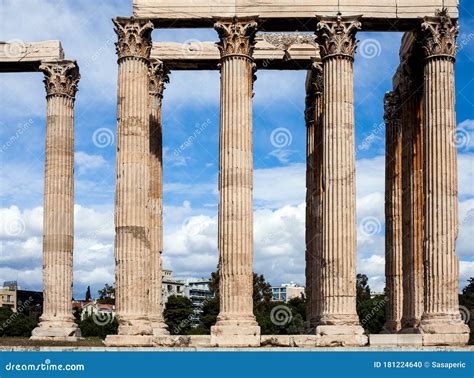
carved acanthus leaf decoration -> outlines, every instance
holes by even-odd
[[[455,58],[457,48],[456,39],[459,31],[459,27],[457,21],[451,19],[446,8],[441,9],[443,10],[438,10],[435,17],[425,17],[421,26],[423,37],[423,48],[426,58],[429,58],[437,56],[446,56],[453,59]]]
[[[149,92],[150,94],[162,96],[165,88],[165,83],[169,83],[169,71],[162,61],[155,59],[150,59],[149,76]]]
[[[258,25],[255,18],[247,19],[248,18],[242,19],[235,18],[231,20],[219,20],[213,26],[218,33],[220,41],[217,45],[220,51],[222,57],[230,55],[244,55],[250,57],[252,56],[255,44],[255,36]]]
[[[145,20],[125,19],[118,18],[113,20],[115,27],[115,31],[118,37],[118,42],[115,43],[117,54],[119,58],[130,57],[139,57],[147,59],[151,56],[150,55],[152,44],[151,34],[154,28],[153,23]]]
[[[320,21],[318,22],[316,34],[316,40],[320,46],[320,54],[323,59],[332,56],[338,55],[353,59],[356,49],[357,43],[356,36],[356,32],[361,29],[360,16],[347,18],[342,17],[341,12],[335,17],[318,17]]]
[[[314,35],[309,34],[295,33],[263,33],[262,36],[264,41],[269,43],[276,48],[284,51],[284,60],[290,60],[291,58],[289,51],[292,45],[299,44],[311,44],[317,46]]]
[[[44,74],[44,81],[47,96],[59,95],[74,98],[78,89],[77,86],[80,79],[79,69],[77,63],[73,61],[59,61],[55,62],[43,62],[39,68]]]

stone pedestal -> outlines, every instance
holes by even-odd
[[[150,266],[149,297],[149,318],[153,331],[153,336],[168,335],[169,333],[163,317],[162,294],[162,262],[161,255],[163,248],[163,169],[162,142],[162,100],[164,87],[164,83],[168,81],[168,75],[166,69],[161,61],[151,59],[150,63],[149,100],[150,110],[149,127],[150,143],[149,141],[150,165],[150,192],[149,196],[150,238]]]
[[[367,343],[367,339],[361,326],[356,311],[356,236],[354,116],[353,79],[353,59],[356,47],[355,33],[361,26],[357,18],[343,18],[340,14],[336,17],[320,18],[316,33],[323,62],[324,82],[323,96],[325,105],[323,118],[322,137],[322,178],[323,186],[321,195],[322,215],[321,260],[322,294],[321,317],[315,333],[319,336],[318,345],[324,346],[347,345],[363,345]]]
[[[253,170],[252,147],[252,99],[254,66],[252,55],[257,24],[254,18],[218,20],[214,26],[220,37],[219,47],[221,55],[221,104],[219,160],[219,229],[218,234],[220,291],[220,311],[216,324],[211,329],[211,346],[232,346],[243,347],[260,345],[260,329],[253,314],[253,271],[252,267],[253,251],[253,215],[252,202]]]
[[[459,262],[455,252],[455,247],[458,230],[457,161],[455,137],[456,131],[454,76],[454,65],[458,27],[456,21],[451,20],[446,11],[442,9],[436,17],[426,18],[422,24],[423,46],[425,54],[424,81],[425,94],[423,99],[424,104],[425,166],[425,237],[424,250],[425,272],[425,293],[424,310],[420,325],[424,345],[465,345],[469,338],[469,329],[460,316],[458,300],[458,286]]]
[[[386,279],[385,294],[386,301],[385,312],[386,321],[384,325],[382,333],[395,333],[401,329],[401,321],[403,306],[403,280],[402,257],[402,243],[403,239],[402,228],[402,134],[400,118],[400,99],[397,93],[391,91],[385,95],[385,117],[386,134],[385,177],[385,249],[385,275]]]
[[[43,312],[38,327],[33,330],[31,339],[38,340],[76,341],[81,335],[80,331],[74,320],[72,309],[73,259],[74,209],[74,101],[80,76],[77,64],[71,61],[59,61],[50,63],[43,63],[39,69],[44,72],[47,98],[45,174],[43,233],[43,271],[44,295]]]
[[[107,346],[130,345],[136,346],[140,345],[147,346],[152,344],[152,328],[148,318],[150,257],[149,212],[148,206],[150,181],[149,168],[150,161],[149,152],[149,58],[151,47],[151,35],[153,24],[144,20],[124,19],[114,19],[118,40],[116,44],[118,56],[118,91],[116,181],[115,218],[116,237],[115,242],[116,276],[116,307],[119,324],[118,335],[108,335],[105,341]]]

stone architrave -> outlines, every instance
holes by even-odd
[[[75,341],[82,335],[74,319],[72,311],[73,257],[74,231],[74,104],[77,87],[80,77],[78,66],[74,61],[43,62],[39,68],[44,74],[47,99],[44,201],[43,232],[43,269],[44,299],[43,310],[38,327],[33,330],[31,339],[39,340]]]
[[[211,329],[211,344],[219,346],[260,346],[260,329],[253,313],[253,218],[252,200],[253,178],[252,137],[252,102],[254,70],[255,66],[252,57],[257,27],[256,19],[251,17],[242,19],[218,19],[214,26],[219,35],[220,41],[218,45],[221,55],[221,101],[219,163],[219,189],[220,197],[218,234],[220,291],[220,311],[216,323]]]
[[[469,328],[462,320],[459,309],[458,292],[459,260],[455,253],[456,241],[458,233],[458,199],[457,176],[456,131],[454,69],[458,23],[449,17],[448,12],[444,9],[436,13],[436,17],[425,17],[421,25],[425,57],[424,72],[424,90],[423,103],[424,107],[425,169],[424,183],[425,187],[425,236],[424,251],[425,273],[424,277],[425,287],[424,310],[420,326],[424,345],[466,345],[469,338]]]
[[[320,49],[323,64],[324,86],[323,90],[324,108],[322,131],[322,183],[321,204],[322,208],[321,263],[322,294],[321,317],[315,332],[319,338],[318,345],[324,346],[345,345],[366,345],[367,339],[356,312],[356,227],[355,184],[354,115],[353,63],[356,47],[356,32],[361,28],[360,17],[342,17],[340,13],[335,17],[319,17],[316,34]]]
[[[150,169],[149,136],[149,59],[152,42],[151,35],[153,24],[145,20],[118,18],[113,20],[118,38],[116,45],[118,57],[118,91],[116,179],[115,217],[116,301],[117,316],[119,322],[118,335],[108,335],[104,343],[109,346],[152,346],[152,328],[149,318],[149,297],[150,241],[149,229],[150,225],[149,206]]]

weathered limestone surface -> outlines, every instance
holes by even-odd
[[[356,242],[354,120],[353,67],[353,62],[356,46],[356,32],[361,26],[357,18],[344,18],[339,15],[337,17],[321,18],[316,32],[323,64],[324,80],[323,96],[325,105],[322,129],[322,180],[323,186],[321,196],[322,215],[321,260],[322,294],[321,317],[315,333],[320,336],[320,345],[363,345],[367,343],[367,338],[363,333],[356,311]]]
[[[293,33],[267,33],[258,35],[255,39],[255,46],[253,54],[253,58],[257,68],[272,69],[298,70],[310,68],[315,58],[319,58],[319,52],[318,48],[314,42],[314,35]],[[170,42],[165,42],[153,43],[153,47],[151,53],[151,57],[163,61],[169,70],[200,70],[217,69],[220,62],[220,52],[215,42],[200,42],[196,41],[185,44]]]
[[[415,44],[411,43],[411,50],[401,57],[402,61],[398,89],[401,97],[402,125],[402,193],[403,267],[403,300],[402,333],[417,333],[423,308],[423,293],[424,289],[423,280],[423,203],[424,199],[423,178],[423,136],[422,129],[423,125],[421,106],[422,89],[421,74],[418,70],[419,57],[415,48]]]
[[[162,263],[161,254],[163,250],[163,165],[162,142],[162,102],[164,85],[168,80],[168,74],[163,62],[151,59],[150,63],[149,82],[149,99],[150,113],[149,117],[150,189],[149,199],[150,235],[150,280],[148,284],[149,296],[149,317],[153,330],[153,335],[158,335],[169,334],[163,317],[162,294]]]
[[[49,63],[44,63],[39,67],[45,76],[44,80],[47,96],[45,175],[43,230],[43,271],[44,297],[43,312],[38,327],[32,331],[32,340],[52,340],[75,341],[82,335],[74,320],[71,301],[72,295],[73,271],[74,216],[74,101],[78,83],[80,78],[78,66],[75,61],[57,61]]]
[[[323,87],[323,81],[322,64],[314,62],[311,70],[308,71],[306,86],[307,91],[305,116],[307,129],[307,165],[306,180],[307,184],[306,203],[306,283],[307,313],[307,323],[306,328],[308,333],[314,333],[320,317],[321,307],[321,287],[322,283],[320,266],[321,262],[320,252],[321,248],[321,223],[322,215],[321,211],[322,167],[322,141]]]
[[[213,17],[218,15],[222,17],[234,17],[259,16],[265,30],[301,30],[301,25],[306,25],[309,29],[315,26],[314,15],[334,16],[338,10],[344,15],[363,15],[363,30],[409,30],[417,25],[418,18],[430,14],[434,15],[436,10],[444,5],[439,1],[427,0],[419,0],[415,2],[411,0],[326,0],[322,2],[317,2],[305,0],[271,0],[228,0],[218,1],[196,0],[190,4],[188,0],[133,0],[133,11],[135,16],[152,19],[157,27],[169,26],[178,27],[209,27],[212,23]],[[445,0],[444,4],[448,9],[453,18],[458,16],[458,0]]]
[[[7,42],[0,42],[0,72],[22,72],[39,71],[42,62],[60,61],[64,59],[64,53],[60,41],[55,40],[38,42],[26,42],[19,40],[14,40]]]
[[[119,323],[118,335],[108,335],[105,341],[106,345],[151,345],[153,332],[148,316],[149,298],[150,244],[149,227],[150,223],[149,200],[150,177],[149,130],[149,58],[151,47],[151,33],[154,27],[150,22],[126,19],[114,19],[118,40],[116,44],[118,57],[118,92],[116,178],[115,221],[116,234],[115,247],[116,271],[116,306]]]
[[[402,251],[403,238],[402,227],[402,150],[401,107],[400,98],[397,92],[390,92],[385,95],[386,154],[385,161],[385,216],[386,220],[385,247],[385,269],[386,285],[385,289],[386,303],[386,321],[384,325],[383,333],[395,333],[401,329],[401,320],[403,308],[403,284]]]
[[[252,55],[257,22],[253,18],[245,19],[220,20],[214,24],[220,38],[219,48],[221,53],[221,99],[219,165],[219,191],[220,195],[218,239],[220,287],[220,311],[216,323],[211,329],[211,344],[215,346],[260,346],[260,329],[253,314],[253,217],[252,198],[253,176],[252,141],[252,101],[254,66]]]
[[[457,23],[443,11],[435,17],[426,17],[422,23],[423,47],[425,55],[424,76],[425,94],[423,98],[424,115],[425,157],[426,172],[424,178],[425,194],[425,237],[424,250],[425,272],[425,291],[424,310],[420,326],[423,336],[423,345],[465,345],[469,338],[469,328],[463,321],[459,313],[458,290],[459,260],[455,253],[455,248],[458,231],[458,218],[457,159],[455,138],[456,128],[454,76],[454,65],[456,50]]]

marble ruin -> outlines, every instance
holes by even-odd
[[[461,318],[458,306],[458,260],[455,250],[458,226],[455,100],[454,81],[458,9],[457,0],[448,0],[434,6],[435,1],[383,0],[327,0],[324,5],[295,1],[227,0],[220,2],[177,0],[134,0],[133,16],[113,19],[117,36],[118,76],[117,136],[115,216],[116,305],[119,322],[119,335],[108,335],[104,343],[108,346],[176,346],[253,347],[263,345],[294,346],[362,346],[369,343],[356,312],[356,225],[355,180],[354,65],[358,31],[404,31],[400,55],[400,65],[393,78],[393,89],[385,95],[386,157],[385,197],[386,321],[382,335],[377,335],[370,342],[428,345],[466,345],[470,331]],[[220,70],[221,95],[220,114],[218,243],[220,284],[220,312],[209,336],[170,336],[164,322],[161,294],[163,235],[163,188],[161,103],[171,70]],[[307,140],[306,211],[306,261],[307,335],[283,336],[262,336],[253,312],[252,295],[253,221],[252,101],[255,72],[261,69],[307,70],[305,115]],[[0,56],[1,71],[38,70],[44,72],[48,103],[45,182],[44,251],[44,313],[32,339],[76,340],[80,335],[72,320],[71,304],[73,225],[73,108],[79,75],[76,62],[64,60],[60,46],[47,42],[23,60]],[[152,30],[170,27],[215,28],[218,42],[198,42],[188,45],[166,42],[152,43]],[[296,32],[305,24],[308,32]]]

